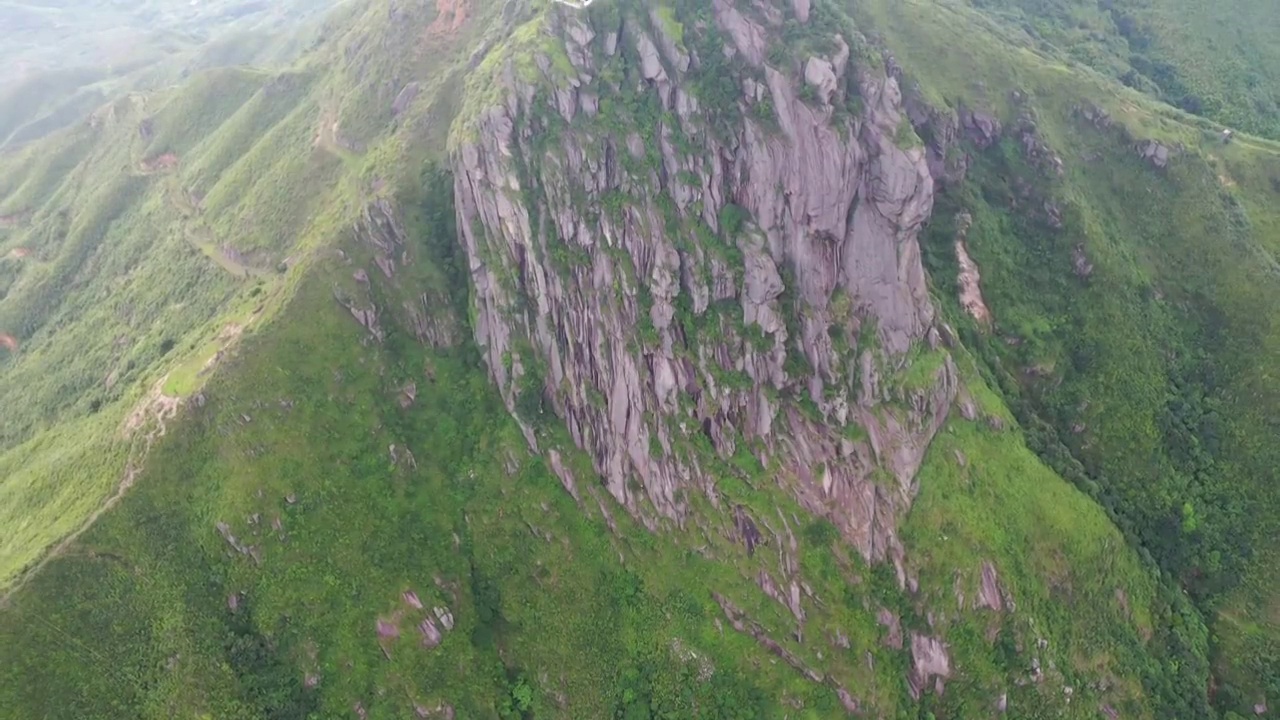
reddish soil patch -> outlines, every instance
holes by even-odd
[[[177,167],[179,163],[179,159],[177,155],[173,153],[165,153],[155,158],[149,159],[144,159],[141,163],[141,167],[143,171],[148,172],[169,171]]]
[[[16,259],[23,259],[31,256],[33,251],[28,248],[13,248],[9,253],[9,257]]]
[[[16,352],[19,345],[16,339],[12,335],[0,333],[0,347],[4,347],[10,352]]]
[[[20,212],[18,213],[6,214],[0,215],[0,228],[11,228],[16,227],[25,222],[29,215],[29,212]]]
[[[463,24],[467,19],[470,7],[470,0],[437,0],[438,15],[427,28],[428,36],[436,36],[454,34]]]

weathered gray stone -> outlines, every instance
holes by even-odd
[[[887,633],[884,639],[884,644],[890,648],[899,649],[903,648],[903,638],[900,620],[897,615],[886,609],[881,608],[877,616],[878,623],[887,629]]]
[[[651,11],[652,25],[656,34],[655,39],[663,55],[677,73],[683,74],[689,70],[691,63],[691,58],[687,51],[683,48],[676,38],[670,37],[663,31],[666,25],[656,5]]]
[[[916,235],[933,208],[933,181],[925,149],[902,150],[893,142],[904,107],[896,79],[865,68],[848,68],[848,45],[841,40],[837,61],[810,58],[804,76],[828,100],[845,72],[854,72],[866,110],[854,119],[799,102],[799,79],[765,65],[762,82],[741,78],[743,105],[770,101],[778,127],[765,127],[749,113],[724,134],[704,131],[719,108],[703,108],[680,82],[680,58],[633,26],[622,37],[647,83],[624,91],[653,93],[675,118],[658,120],[650,147],[635,127],[605,138],[571,125],[534,156],[536,103],[561,105],[574,83],[547,78],[541,87],[508,73],[493,105],[474,116],[470,137],[453,151],[456,209],[473,285],[475,339],[510,410],[533,365],[541,366],[549,404],[593,461],[607,491],[649,526],[657,516],[683,523],[691,493],[714,495],[715,479],[694,459],[672,450],[699,432],[726,457],[746,438],[789,469],[780,480],[809,511],[829,518],[866,559],[902,558],[896,523],[917,492],[916,473],[958,390],[958,372],[948,356],[919,388],[899,389],[888,379],[916,342],[940,347]],[[768,32],[723,0],[712,0],[716,24],[747,62],[763,67]],[[876,351],[844,358],[832,341],[833,327],[854,347],[861,332],[877,332]],[[685,241],[695,223],[703,223],[733,245],[733,259],[712,245]],[[800,589],[784,576],[787,587],[769,580],[784,604],[797,613]],[[824,416],[815,421],[780,390],[807,393]],[[680,308],[717,330],[689,343],[696,328]],[[862,425],[866,440],[851,441],[843,425]],[[853,362],[860,365],[861,392],[849,388]],[[871,477],[880,467],[897,482],[878,485]],[[605,197],[626,200],[604,211]],[[732,236],[720,223],[735,216]],[[518,166],[537,172],[522,181]],[[798,352],[806,363],[788,362]]]
[[[910,647],[912,658],[912,667],[908,674],[908,684],[912,698],[919,699],[930,679],[936,679],[935,687],[940,694],[943,682],[951,676],[950,658],[945,644],[940,640],[913,632],[910,636]]]
[[[1077,244],[1073,249],[1073,268],[1076,275],[1081,279],[1085,279],[1091,276],[1094,269],[1094,265],[1089,259],[1082,244]]]
[[[439,645],[443,638],[443,635],[432,618],[425,618],[418,624],[418,630],[421,637],[421,642],[423,647],[429,649],[433,648]]]
[[[987,608],[999,612],[1005,610],[1005,604],[1002,590],[999,584],[997,571],[989,561],[983,561],[981,571],[981,581],[979,594],[975,601],[976,606],[980,608]]]
[[[805,66],[805,82],[816,90],[818,96],[822,103],[830,104],[837,87],[837,80],[834,68],[831,62],[822,58],[810,57]]]
[[[642,76],[647,80],[658,82],[666,82],[668,78],[657,47],[651,39],[644,32],[636,31],[636,44],[640,59]]]
[[[742,53],[748,63],[755,67],[762,65],[767,51],[767,40],[763,30],[737,10],[731,0],[711,0],[719,29],[730,37],[737,50]]]
[[[860,713],[861,708],[858,702],[846,688],[841,687],[837,689],[837,695],[846,711],[850,713],[856,714]]]
[[[1170,148],[1155,140],[1146,140],[1138,144],[1137,150],[1140,157],[1148,162],[1154,167],[1161,169],[1167,167],[1171,154]]]
[[[418,82],[414,81],[405,85],[393,102],[392,111],[394,115],[398,115],[405,111],[417,96],[420,90],[420,86]]]
[[[962,107],[959,113],[961,124],[968,138],[980,149],[988,148],[1000,139],[1002,127],[997,117],[981,111]]]
[[[593,64],[592,59],[591,45],[597,35],[594,30],[584,19],[575,14],[570,14],[564,20],[565,47],[567,56],[574,67],[580,70],[590,70]]]

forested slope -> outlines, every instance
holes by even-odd
[[[1167,54],[1174,0],[1120,9],[1057,3],[631,1],[410,4],[374,1],[336,10],[313,49],[288,71],[210,68],[163,92],[134,93],[101,106],[83,123],[0,157],[0,530],[0,717],[434,718],[471,717],[1228,717],[1267,713],[1279,701],[1280,559],[1275,449],[1280,158],[1265,108],[1196,73],[1198,48],[1220,47],[1209,21],[1186,24],[1182,55]],[[1265,24],[1243,0],[1214,22],[1240,22],[1234,59],[1267,83]],[[1181,86],[1142,64],[1166,62]]]

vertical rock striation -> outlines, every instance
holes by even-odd
[[[740,9],[717,0],[701,17],[667,21],[656,12],[612,19],[557,6],[518,32],[538,40],[484,59],[468,87],[470,111],[455,124],[453,156],[458,224],[473,278],[474,332],[495,382],[536,445],[535,398],[556,411],[579,446],[590,453],[609,493],[652,526],[685,520],[693,492],[719,502],[709,459],[751,452],[813,512],[830,518],[867,559],[901,558],[895,522],[914,496],[916,473],[957,392],[956,370],[938,338],[916,236],[932,210],[934,182],[924,147],[902,147],[903,100],[896,78],[850,61],[850,33],[808,25],[814,50],[779,56],[781,22],[809,22],[807,1]]]

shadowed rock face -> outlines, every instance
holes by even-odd
[[[988,148],[1000,139],[1001,131],[1001,125],[998,119],[991,114],[978,110],[963,108],[960,113],[960,121],[968,138],[980,149]]]
[[[735,107],[705,108],[691,88],[703,65],[691,36],[707,30],[687,26],[683,43],[656,33],[661,23],[625,17],[621,29],[591,27],[588,15],[564,9],[548,16],[546,31],[560,39],[572,73],[542,56],[537,82],[508,66],[494,104],[477,111],[454,154],[456,208],[474,285],[475,337],[512,412],[521,394],[542,392],[578,444],[590,453],[611,494],[654,528],[662,518],[684,522],[689,492],[717,498],[714,483],[683,440],[703,433],[721,456],[733,455],[745,439],[783,469],[780,478],[812,512],[829,517],[867,559],[901,558],[895,523],[916,493],[915,474],[956,393],[956,371],[945,353],[923,382],[907,387],[896,379],[913,345],[938,342],[916,235],[932,211],[934,184],[924,148],[903,149],[895,143],[904,117],[897,78],[850,63],[849,39],[832,34],[828,57],[798,57],[785,69],[766,63],[773,14],[807,18],[808,2],[781,3],[758,19],[717,0],[713,11],[726,54],[745,63]],[[659,104],[665,112],[655,129],[627,118],[601,118],[601,91]],[[861,114],[842,112],[851,91],[859,95]],[[876,468],[887,470],[894,482],[872,482]],[[603,89],[601,77],[625,78]]]

